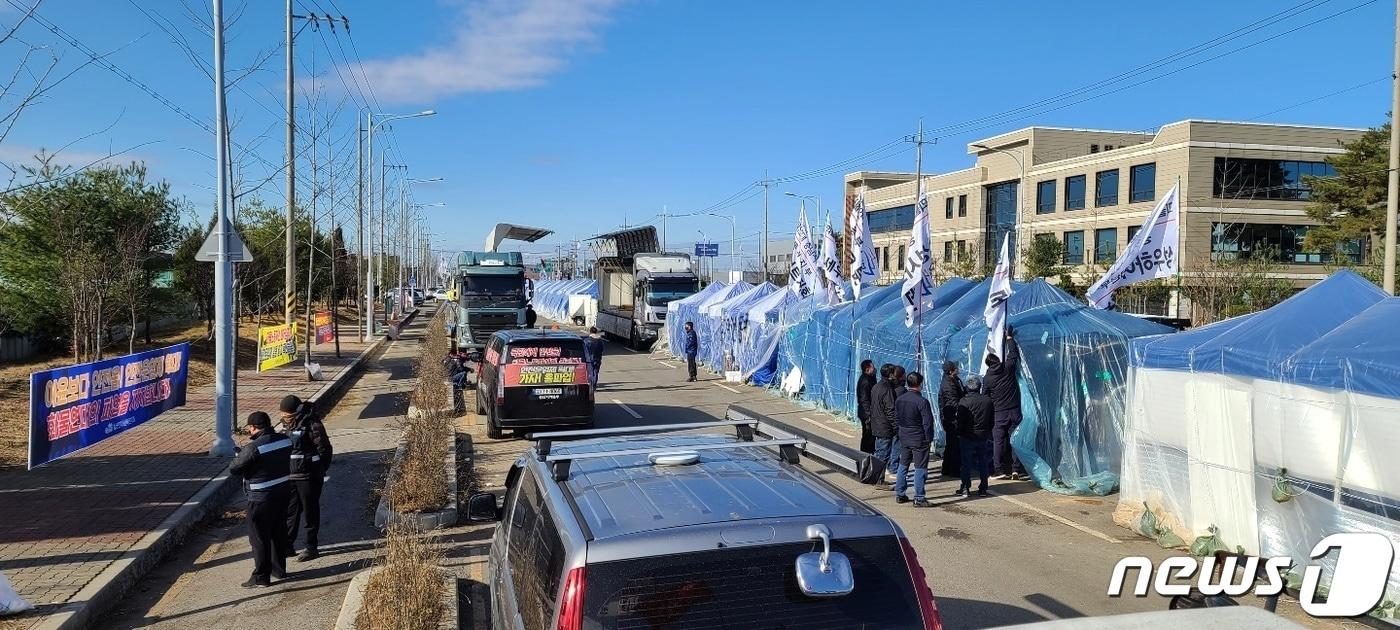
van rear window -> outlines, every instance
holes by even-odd
[[[550,364],[565,364],[582,363],[584,359],[584,352],[582,340],[554,339],[545,340],[526,340],[510,342],[506,352],[506,362],[514,364],[533,364],[537,363]]]
[[[916,596],[897,538],[891,536],[833,541],[833,550],[846,554],[852,565],[855,588],[848,596],[816,599],[803,594],[797,584],[794,565],[798,554],[821,550],[820,542],[734,548],[593,564],[586,567],[585,628],[598,629],[674,630],[693,628],[779,628],[790,629],[855,628],[878,629],[923,627]]]

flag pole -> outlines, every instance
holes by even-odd
[[[919,118],[918,129],[914,142],[916,147],[915,205],[916,211],[923,195],[921,167],[923,137],[922,118]],[[915,295],[919,301],[916,306],[915,339],[915,370],[922,370],[922,319],[923,312],[922,295]],[[924,273],[921,266],[917,273]],[[921,229],[927,229],[927,224]]]
[[[1183,207],[1184,203],[1184,196],[1180,194],[1181,178],[1179,174],[1176,179],[1176,186],[1178,190],[1177,206],[1178,218],[1178,231],[1177,258],[1178,262],[1175,280],[1176,280],[1175,319],[1180,320],[1182,294],[1181,273],[1181,262],[1184,252],[1181,245],[1182,237],[1185,227],[1186,215]]]

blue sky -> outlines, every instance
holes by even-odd
[[[354,0],[297,0],[297,12],[342,13],[351,19],[351,34],[305,31],[298,40],[299,99],[320,89],[319,117],[329,116],[350,86],[351,95],[328,134],[338,155],[350,157],[355,109],[363,98],[387,112],[440,111],[434,118],[397,123],[385,138],[392,159],[408,164],[410,177],[445,177],[445,182],[414,187],[416,201],[447,205],[424,209],[440,248],[478,248],[492,223],[507,221],[552,228],[558,235],[522,250],[550,254],[558,244],[652,218],[665,206],[673,215],[700,210],[725,200],[763,176],[814,175],[773,188],[772,233],[791,233],[796,207],[783,191],[814,194],[838,208],[842,173],[864,169],[913,170],[913,150],[898,146],[853,160],[912,131],[921,116],[930,129],[942,129],[1028,105],[1126,72],[1296,6],[1273,24],[1076,98],[940,133],[925,153],[925,170],[937,172],[967,167],[967,142],[1033,124],[1139,130],[1190,117],[1365,127],[1381,123],[1388,108],[1393,15],[1390,3],[1365,0],[1116,2],[780,2],[673,0],[448,0],[389,3]],[[127,148],[208,217],[213,187],[212,137],[115,73],[95,65],[83,68],[24,115],[0,147],[0,161],[12,162],[40,147],[71,145],[63,156],[73,163]],[[199,120],[212,120],[212,86],[175,39],[207,62],[212,44],[196,20],[209,6],[199,0],[45,0],[39,14]],[[281,2],[228,0],[230,75],[253,64],[260,51],[272,56],[229,95],[236,143],[248,148],[244,176],[248,188],[269,175],[282,154]],[[752,189],[716,212],[737,217],[741,252],[757,253],[762,204]],[[674,247],[705,234],[728,241],[728,221],[704,216],[672,220],[668,228]],[[50,47],[72,69],[85,55],[41,25],[31,22],[21,31],[25,41]],[[281,177],[253,193],[282,204]],[[0,0],[0,25],[18,17],[11,0]]]

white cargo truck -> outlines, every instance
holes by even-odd
[[[627,343],[629,347],[640,350],[648,347],[657,340],[661,327],[666,323],[667,303],[695,294],[698,289],[698,278],[692,269],[690,256],[680,253],[636,253],[629,256],[614,256],[600,257],[595,267],[599,295],[597,315],[597,326],[601,331]]]

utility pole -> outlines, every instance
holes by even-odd
[[[367,130],[365,171],[368,179],[366,188],[367,230],[368,241],[366,245],[365,294],[366,327],[363,341],[368,342],[373,341],[377,327],[374,312],[376,285],[374,274],[374,241],[373,228],[374,222],[373,183],[374,162],[373,158],[374,148],[374,134],[373,111],[366,111]]]
[[[772,183],[767,176],[767,170],[765,169],[764,174],[764,178],[761,182],[764,188],[763,203],[763,231],[761,243],[761,258],[762,262],[763,278],[766,283],[769,279],[768,236],[769,227],[768,223],[769,217],[769,189]]]
[[[213,0],[215,99],[217,174],[216,224],[214,229],[218,237],[217,259],[214,265],[216,298],[215,303],[215,362],[216,366],[215,397],[215,438],[210,449],[210,456],[231,457],[234,452],[232,433],[234,418],[234,353],[232,296],[233,265],[230,260],[228,234],[232,228],[228,215],[228,193],[224,64],[224,32],[222,0]]]
[[[398,273],[398,289],[395,298],[395,307],[401,318],[405,313],[403,306],[405,281],[405,264],[407,260],[406,241],[407,232],[406,217],[407,204],[406,195],[407,182],[400,181],[400,207],[397,238],[398,264],[396,265]]]
[[[312,350],[315,334],[312,316],[313,280],[318,188],[317,132],[314,117],[314,100],[313,103],[310,135],[311,141],[310,150],[311,172],[311,199],[309,211],[308,257],[307,268],[305,315],[305,350],[303,356],[303,364],[308,380],[312,380],[311,361]]]
[[[1392,81],[1391,130],[1389,153],[1389,161],[1385,249],[1383,257],[1383,286],[1385,293],[1396,295],[1395,276],[1397,237],[1397,210],[1400,210],[1400,123],[1397,119],[1397,112],[1400,112],[1400,0],[1396,1],[1396,11],[1395,44]]]
[[[662,223],[662,227],[661,252],[664,253],[667,251],[666,230],[667,224],[667,216],[668,210],[667,205],[663,204],[663,210],[661,214]]]
[[[293,324],[296,299],[295,282],[295,271],[294,212],[296,195],[295,184],[295,137],[294,62],[294,51],[293,0],[287,0],[285,16],[286,116],[286,193],[285,226],[284,320],[287,325]]]
[[[357,173],[356,178],[357,190],[356,199],[357,221],[357,244],[358,254],[355,274],[356,282],[356,296],[364,293],[360,283],[363,276],[361,271],[366,255],[365,242],[364,165],[364,130],[361,124],[362,119],[357,111],[357,134],[356,141]],[[369,318],[369,301],[361,308],[358,297],[355,299],[358,322],[357,337],[364,339],[368,338],[366,325]],[[337,346],[339,341],[337,336]]]

